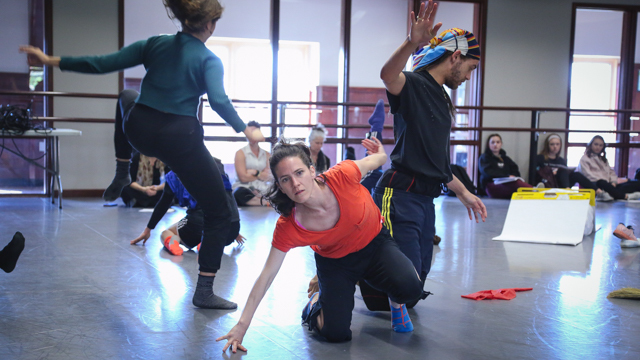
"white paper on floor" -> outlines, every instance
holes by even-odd
[[[143,208],[138,211],[140,212],[151,212],[151,214],[154,210],[154,208]],[[166,213],[170,213],[175,212],[175,209],[171,208],[169,208]]]
[[[581,243],[584,235],[586,221],[590,206],[588,200],[511,200],[502,233],[492,240],[574,245]]]

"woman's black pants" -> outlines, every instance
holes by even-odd
[[[114,140],[116,147],[116,157],[126,159],[131,157],[132,146],[144,155],[158,158],[176,173],[187,190],[197,201],[204,213],[204,224],[202,242],[198,259],[201,272],[216,272],[220,267],[221,259],[226,242],[226,235],[231,224],[226,192],[217,166],[204,143],[203,129],[196,117],[172,114],[156,110],[147,106],[134,103],[138,93],[129,89],[121,93],[116,114],[116,121],[123,123],[123,132],[119,130],[117,122]]]
[[[403,304],[417,300],[422,294],[423,285],[412,263],[402,252],[385,227],[379,233],[365,248],[337,259],[324,257],[316,253],[315,257],[320,290],[319,300],[311,311],[312,317],[310,328],[316,331],[330,342],[351,341],[351,332],[350,328],[354,303],[355,286],[358,281],[364,281],[377,290],[388,294],[390,299],[396,303]],[[317,328],[317,316],[322,308],[324,322],[322,330]]]

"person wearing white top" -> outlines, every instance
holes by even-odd
[[[237,177],[235,182],[232,186],[233,193],[238,206],[253,206],[268,205],[262,199],[264,193],[268,191],[273,179],[268,163],[269,161],[270,153],[260,148],[258,142],[249,140],[249,144],[237,151],[235,157],[234,163]],[[260,124],[254,121],[250,121],[248,126],[253,126],[259,128]]]

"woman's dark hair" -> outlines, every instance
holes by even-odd
[[[606,157],[606,153],[605,149],[606,147],[606,143],[601,135],[595,135],[591,140],[586,146],[585,155],[587,155],[587,157],[591,157],[591,155],[595,153],[592,150],[592,145],[595,140],[598,139],[602,141],[604,146],[603,147],[602,151],[600,154],[596,154],[600,159],[606,163],[608,163],[608,161]]]
[[[549,160],[550,148],[550,141],[554,138],[558,138],[560,141],[560,145],[562,148],[562,141],[561,137],[557,134],[556,133],[552,133],[547,136],[547,137],[544,142],[544,145],[542,150],[540,154],[544,156],[545,161]],[[560,156],[556,153],[556,157]]]
[[[484,152],[489,154],[493,154],[490,148],[490,141],[492,137],[499,137],[502,143],[502,139],[501,136],[497,133],[493,133],[488,136],[485,144],[485,148]]]
[[[270,170],[274,177],[274,182],[272,186],[265,196],[277,213],[286,217],[290,215],[296,203],[278,188],[278,178],[276,174],[276,166],[284,159],[290,157],[296,157],[300,158],[304,165],[309,169],[312,165],[309,148],[304,143],[300,142],[292,144],[282,139],[274,146],[269,162]],[[323,182],[316,179],[317,184],[323,184]]]
[[[207,23],[211,21],[216,22],[221,16],[224,9],[217,0],[162,0],[167,12],[169,18],[179,20],[184,30],[195,33],[202,31],[205,27]]]

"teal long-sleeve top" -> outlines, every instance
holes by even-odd
[[[223,68],[221,60],[207,48],[202,41],[187,33],[180,32],[175,35],[160,35],[136,42],[114,53],[100,56],[61,57],[60,69],[84,73],[102,74],[121,70],[138,65],[143,64],[147,72],[142,82],[140,94],[136,102],[167,113],[190,116],[196,116],[201,96],[206,92],[211,107],[237,132],[243,131],[246,125],[240,118],[225,92],[223,82]]]

